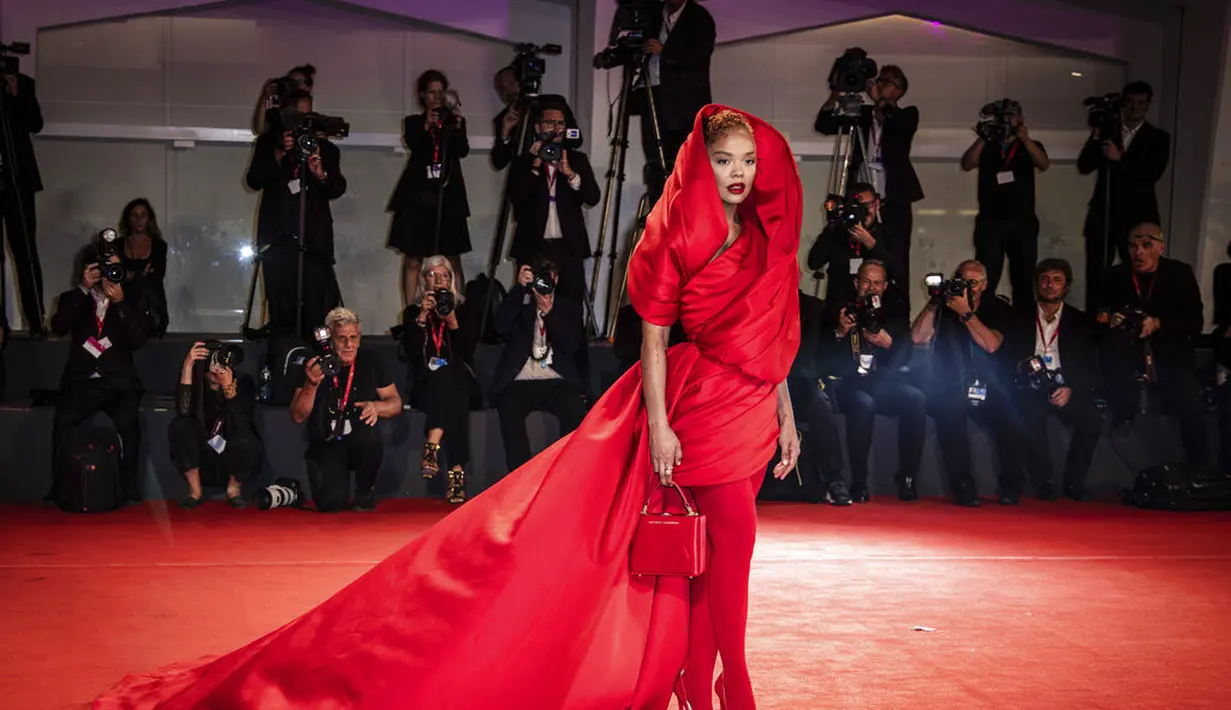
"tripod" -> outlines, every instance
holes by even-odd
[[[606,298],[607,330],[614,337],[614,317],[620,306],[620,302],[612,303],[619,246],[619,217],[625,174],[625,168],[628,143],[629,112],[628,99],[633,91],[635,79],[638,73],[645,79],[644,90],[653,128],[657,157],[665,178],[667,168],[659,125],[657,108],[651,88],[648,83],[648,67],[651,55],[637,51],[623,66],[622,88],[618,98],[604,196],[604,208],[594,255],[592,283],[597,285],[602,266],[601,259],[608,234],[613,235],[608,255],[608,274]],[[597,288],[590,293],[589,326],[596,336],[601,336],[595,319]],[[649,195],[644,195],[638,210],[640,227],[644,226],[643,212],[648,215]],[[634,233],[628,253],[632,253],[640,236],[640,230]],[[619,295],[622,301],[626,286],[627,272]]]
[[[15,97],[0,98],[0,138],[3,142],[3,152],[0,156],[0,191],[12,190],[20,234],[27,256],[27,266],[30,270],[31,286],[34,290],[38,319],[38,323],[26,323],[28,330],[32,333],[43,330],[46,326],[46,315],[41,284],[41,275],[35,265],[37,260],[36,244],[31,236],[22,193],[19,167],[17,163],[15,146],[10,116],[11,104]],[[0,242],[0,308],[7,308],[7,292],[4,245]],[[7,233],[8,240],[14,238],[13,233]],[[11,176],[11,180],[7,179],[5,173]],[[7,89],[0,87],[0,93]],[[7,232],[7,223],[4,228]]]

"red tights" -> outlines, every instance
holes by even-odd
[[[727,710],[755,710],[755,702],[746,661],[746,634],[751,560],[756,536],[755,498],[763,473],[745,480],[723,485],[691,488],[698,509],[707,516],[706,526],[711,545],[711,554],[706,574],[692,581],[690,633],[687,665],[684,674],[684,685],[693,710],[711,710],[713,706],[713,683],[716,658],[721,656]]]

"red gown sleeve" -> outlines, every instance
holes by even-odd
[[[666,230],[647,225],[643,238],[632,255],[628,270],[628,287],[630,302],[638,314],[646,321],[654,325],[667,327],[679,320],[682,289],[686,281],[679,256],[672,241],[665,238]]]

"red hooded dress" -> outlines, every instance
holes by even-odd
[[[640,366],[633,366],[603,395],[578,429],[454,512],[316,608],[250,644],[223,656],[130,676],[95,700],[93,708],[391,710],[613,710],[665,708],[688,641],[688,580],[636,577],[629,573],[629,550],[639,511],[653,482]],[[684,486],[716,485],[748,478],[764,468],[777,446],[776,386],[785,379],[799,344],[797,252],[801,226],[802,189],[794,159],[783,136],[752,116],[759,164],[751,195],[740,208],[745,231],[733,246],[713,260],[729,233],[702,136],[702,119],[723,107],[703,108],[630,264],[629,289],[632,304],[647,321],[667,326],[679,318],[690,339],[667,352],[666,399],[670,423],[685,454],[674,476]]]

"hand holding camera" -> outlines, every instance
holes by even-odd
[[[837,334],[838,338],[845,338],[857,325],[857,315],[844,306],[839,312],[839,316]]]
[[[519,269],[518,276],[518,283],[520,286],[527,287],[534,281],[534,275],[530,265],[524,265]]]
[[[880,349],[890,349],[893,345],[893,339],[884,328],[874,331],[864,328],[862,331],[862,337],[864,341]]]
[[[655,38],[646,40],[643,45],[642,48],[645,53],[653,55],[659,55],[663,52],[664,46],[661,41]]]
[[[319,357],[314,357],[305,362],[305,372],[307,380],[309,386],[314,389],[320,385],[324,378],[324,373],[321,368],[319,362]]]
[[[124,300],[124,292],[121,284],[106,278],[102,283],[103,291],[104,295],[113,303],[118,303]]]
[[[1111,161],[1118,162],[1122,159],[1122,153],[1116,144],[1112,141],[1104,141],[1102,152],[1105,158]]]
[[[93,289],[102,280],[102,274],[98,263],[90,263],[85,266],[82,277],[81,286],[88,290]]]
[[[966,294],[960,295],[948,295],[945,300],[945,305],[959,316],[965,317],[967,314],[973,312],[968,298]]]
[[[5,77],[5,89],[10,96],[16,97],[18,90],[18,74],[7,74]]]
[[[873,235],[866,229],[862,223],[858,223],[854,227],[850,228],[849,233],[853,239],[865,247],[870,249],[875,247],[877,242]]]
[[[502,139],[507,140],[511,137],[512,132],[516,127],[520,120],[520,113],[515,105],[509,107],[506,112],[501,126],[502,134]]]
[[[206,347],[204,341],[196,341],[185,357],[182,367],[183,381],[190,381],[191,372],[195,363],[204,360],[209,357],[210,352]]]
[[[307,166],[310,173],[318,180],[324,180],[326,176],[323,166],[320,152],[318,147],[309,158],[307,162]]]

